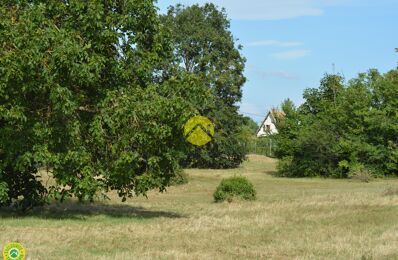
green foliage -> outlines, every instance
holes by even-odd
[[[187,7],[180,5],[174,7],[170,7],[167,14],[162,18],[163,22],[171,31],[175,54],[173,58],[173,65],[188,72],[200,75],[202,79],[214,92],[217,98],[228,106],[232,106],[241,99],[242,94],[241,87],[246,80],[243,74],[245,60],[241,55],[239,51],[241,47],[236,48],[234,38],[229,30],[230,24],[224,9],[218,10],[214,4],[209,3],[202,6],[194,5]]]
[[[296,108],[291,100],[287,99],[288,100],[283,101],[281,105],[282,111],[285,115],[283,118],[279,118],[276,123],[277,128],[279,134],[272,136],[277,144],[275,151],[275,156],[280,158],[291,155],[293,152],[294,145],[292,144],[297,137],[299,126],[299,114]]]
[[[284,156],[278,161],[277,165],[276,169],[277,168],[276,176],[285,177],[294,177],[294,176],[296,173],[295,169],[293,167],[293,156]]]
[[[280,175],[300,177],[311,176],[338,177],[348,177],[359,178],[367,181],[376,176],[398,175],[398,143],[396,137],[398,133],[398,70],[393,70],[381,76],[376,70],[371,70],[366,74],[360,74],[357,78],[350,80],[347,84],[343,84],[343,79],[338,75],[326,75],[321,81],[319,89],[307,89],[304,93],[305,102],[297,109],[286,103],[282,106],[286,115],[278,126],[279,133],[276,137],[278,147],[276,153],[280,160],[278,168]]]
[[[171,8],[168,14],[160,18],[152,0],[66,1],[12,1],[0,2],[0,105],[0,205],[15,205],[27,208],[40,204],[50,195],[61,200],[75,195],[80,201],[91,200],[113,189],[124,199],[135,195],[145,195],[148,190],[155,189],[164,190],[180,170],[180,164],[215,168],[236,167],[245,157],[244,119],[238,114],[236,104],[241,98],[241,88],[245,80],[243,74],[244,62],[229,30],[229,24],[224,11],[220,11],[213,5]],[[216,124],[217,133],[213,141],[204,149],[199,150],[189,145],[182,137],[182,126],[191,117],[199,114],[207,116]],[[50,187],[43,187],[37,170],[42,167],[51,168],[56,184]]]
[[[0,204],[6,204],[9,197],[8,196],[9,190],[8,186],[6,182],[2,181],[0,184]]]
[[[43,185],[38,178],[37,174],[36,169],[32,167],[27,169],[23,171],[16,170],[10,167],[8,167],[0,172],[0,206],[7,206],[11,205],[17,208],[25,210],[31,208],[35,206],[41,205],[45,202],[46,190]]]
[[[258,128],[259,128],[258,124],[251,119],[249,118],[244,120],[247,121],[244,123],[243,130],[244,137],[243,137],[246,142],[248,153],[258,154],[267,156],[272,157],[274,156],[275,149],[277,148],[275,145],[275,136],[273,135],[258,137],[256,136]]]
[[[242,120],[242,125],[239,134],[239,138],[246,141],[248,145],[252,144],[257,139],[256,134],[257,131],[259,126],[258,125],[255,121],[248,117],[244,116],[241,120]]]
[[[238,167],[242,162],[244,160],[247,153],[247,149],[245,139],[242,139],[238,136],[229,136],[218,127],[216,131],[212,141],[203,147],[189,147],[182,162],[185,167],[206,168],[213,168],[217,169],[234,168]]]
[[[196,5],[186,7],[179,5],[169,8],[168,13],[162,17],[162,22],[170,31],[173,48],[169,58],[169,63],[164,65],[163,78],[166,79],[181,72],[196,75],[212,94],[212,98],[206,103],[198,104],[197,108],[200,114],[210,118],[215,125],[215,135],[209,144],[201,148],[192,147],[188,150],[182,164],[186,167],[215,168],[231,168],[236,167],[245,159],[247,138],[245,124],[247,120],[238,114],[238,108],[236,104],[241,100],[242,93],[241,89],[246,80],[243,74],[245,60],[240,53],[241,46],[236,47],[235,41],[229,29],[230,23],[224,10],[218,10],[214,4],[206,4],[202,6]]]
[[[355,162],[353,162],[349,163],[348,161],[344,160],[339,162],[338,166],[344,170],[342,171],[348,172],[348,177],[357,180],[364,182],[369,182],[373,179],[373,175],[369,169],[367,169],[365,165],[361,163]]]
[[[366,183],[370,182],[373,178],[372,174],[366,169],[358,171],[357,171],[353,173],[351,177],[353,180],[357,180],[361,182],[366,182]]]
[[[256,200],[256,192],[252,183],[251,183],[244,177],[231,177],[229,178],[223,179],[217,188],[213,195],[215,202],[221,202],[226,200],[230,202],[235,198],[246,200]]]
[[[270,136],[265,136],[257,138],[256,141],[255,148],[255,152],[258,154],[264,155],[270,157],[275,157],[275,149],[277,148],[275,140],[275,135],[268,135]]]
[[[48,192],[58,199],[75,196],[80,200],[93,200],[98,193],[116,190],[123,200],[134,195],[146,194],[148,190],[156,188],[163,191],[179,168],[179,159],[186,149],[186,144],[182,137],[182,125],[190,117],[200,113],[201,106],[212,102],[213,93],[204,87],[200,76],[181,72],[165,79],[160,77],[166,70],[162,67],[172,48],[166,31],[160,23],[156,8],[151,0],[137,1],[130,0],[92,1],[79,0],[66,3],[62,1],[8,1],[0,3],[0,92],[0,183],[1,205],[20,205],[26,208],[40,203]],[[37,173],[40,166],[51,167],[57,185],[45,190]]]
[[[255,138],[255,135],[258,129],[259,125],[252,119],[249,117],[245,116],[241,119],[243,120],[242,133],[242,134],[246,135],[247,140],[248,139],[251,138]]]
[[[189,177],[187,173],[181,169],[181,170],[176,172],[174,176],[171,178],[170,185],[174,186],[186,184],[189,182]]]

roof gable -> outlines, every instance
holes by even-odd
[[[256,136],[258,134],[261,129],[264,125],[268,118],[271,118],[271,122],[276,126],[276,117],[282,116],[281,117],[285,116],[285,114],[281,111],[276,110],[278,109],[271,109],[267,114],[262,122],[256,132]]]

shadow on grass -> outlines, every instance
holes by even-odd
[[[26,212],[22,212],[11,208],[0,208],[0,218],[14,218],[35,217],[45,219],[61,219],[84,220],[88,217],[104,215],[108,217],[119,218],[145,219],[162,218],[183,218],[184,216],[178,213],[166,211],[150,210],[140,207],[135,207],[127,205],[122,205],[118,204],[114,205],[95,203],[89,203],[66,202],[62,204],[58,203],[52,203],[52,204],[35,208]]]

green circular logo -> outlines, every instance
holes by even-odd
[[[3,249],[3,256],[4,260],[24,260],[25,258],[25,250],[23,246],[19,243],[15,242],[11,242],[7,244],[6,244]]]
[[[184,135],[187,141],[194,145],[198,146],[202,146],[210,142],[214,134],[214,126],[212,122],[206,117],[202,116],[195,116],[188,120],[184,126]]]

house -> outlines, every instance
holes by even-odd
[[[284,113],[275,109],[271,109],[271,111],[269,111],[256,133],[256,136],[259,137],[267,136],[275,134],[279,133],[278,132],[276,125],[276,118],[282,116],[284,116]]]

